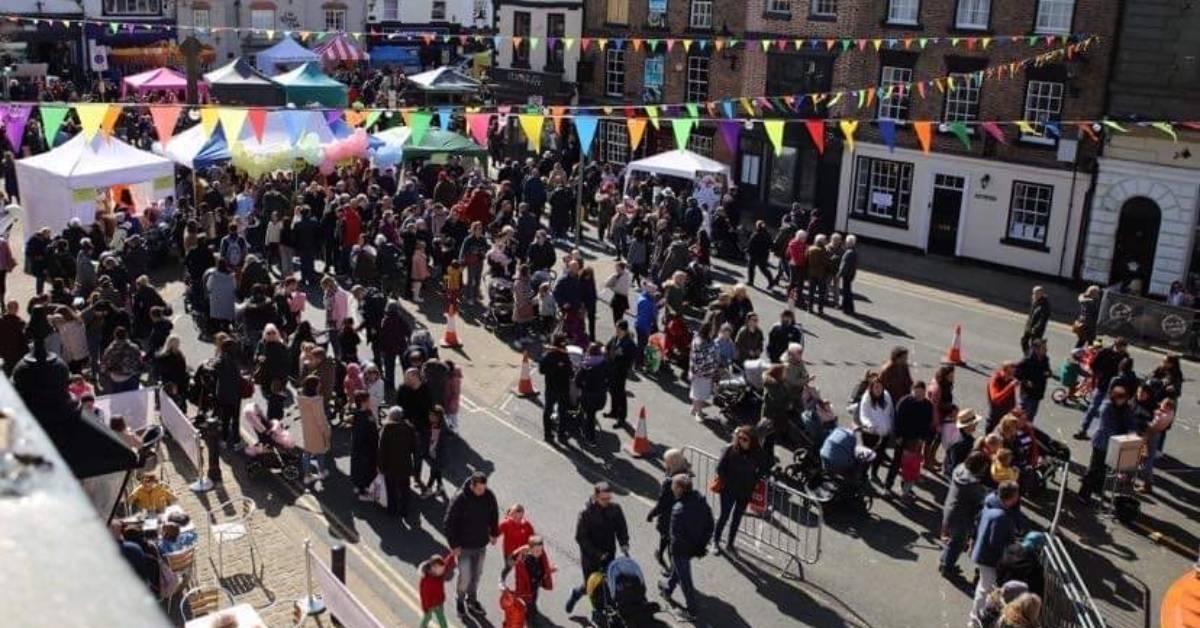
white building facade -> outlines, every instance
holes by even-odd
[[[368,7],[367,20],[370,24],[392,24],[415,25],[452,24],[467,30],[487,28],[493,23],[492,0],[371,0]]]
[[[497,30],[503,37],[496,51],[496,67],[557,75],[563,83],[574,84],[579,60],[579,39],[582,32],[583,2],[552,0],[497,0]],[[522,38],[518,44],[514,37]],[[569,48],[566,40],[572,40]]]
[[[216,50],[215,65],[220,65],[239,55],[251,55],[278,42],[286,31],[306,45],[313,45],[321,33],[338,31],[351,32],[364,32],[366,24],[367,7],[365,0],[178,0],[179,40],[195,34],[200,41]],[[246,31],[232,32],[207,30],[221,27],[235,27],[243,29],[259,29],[258,34]],[[274,31],[269,37],[266,31]],[[310,33],[306,39],[302,33]]]
[[[854,152],[843,155],[836,225],[838,230],[917,249],[927,253],[972,259],[1052,276],[1072,277],[1090,176],[1085,173],[1000,161],[898,148],[893,151],[882,145],[858,143]]]

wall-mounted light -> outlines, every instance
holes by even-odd
[[[981,187],[986,190],[990,186],[991,178],[990,174],[984,174],[980,181]]]

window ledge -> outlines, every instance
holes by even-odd
[[[620,29],[627,29],[630,25],[627,23],[615,23],[607,21],[603,23],[603,28]]]
[[[879,23],[882,28],[896,30],[919,31],[926,30],[923,24],[919,22],[898,22],[888,21],[886,18]]]
[[[807,19],[811,22],[837,22],[838,18],[836,15],[830,15],[810,14]]]
[[[850,218],[852,220],[860,221],[903,230],[908,230],[908,225],[907,221],[873,216],[863,213],[851,213]]]
[[[963,26],[955,24],[950,27],[951,35],[956,33],[963,34],[966,36],[984,36],[993,34],[990,25],[985,27]]]
[[[1040,136],[1022,135],[1018,137],[1018,142],[1022,144],[1034,147],[1051,148],[1055,148],[1058,141],[1054,138]]]
[[[1050,253],[1051,249],[1042,243],[1008,237],[1004,237],[999,240],[1000,243],[1007,246],[1010,246],[1032,250],[1044,253]]]
[[[1069,30],[1063,31],[1038,30],[1036,29],[1030,34],[1036,36],[1045,36],[1066,37],[1072,34]]]
[[[789,21],[793,18],[791,12],[765,11],[762,15],[763,19],[767,20],[784,21]]]

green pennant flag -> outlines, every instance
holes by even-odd
[[[1159,121],[1151,123],[1151,127],[1162,132],[1170,137],[1174,142],[1178,142],[1177,134],[1170,122]]]
[[[42,122],[43,130],[48,147],[53,148],[55,144],[55,139],[69,111],[69,107],[61,106],[40,106],[39,111]]]
[[[919,45],[921,49],[925,49],[928,43],[928,38],[919,38],[918,41]]]
[[[363,127],[365,129],[370,129],[377,121],[382,114],[382,110],[370,110],[365,119]]]
[[[110,22],[109,26],[111,33],[115,34],[118,32],[119,28],[119,24],[115,22]]]
[[[697,118],[699,113],[698,105],[694,103],[687,103],[685,106],[688,112],[690,118]]]
[[[646,39],[646,47],[648,52],[652,53],[656,52],[659,43],[659,39]]]
[[[967,150],[970,150],[971,146],[968,128],[962,121],[955,121],[949,124],[948,129],[951,133],[961,141]]]
[[[409,144],[414,145],[419,145],[429,129],[433,114],[429,112],[417,111],[412,114],[409,120],[410,132]]]
[[[530,46],[531,50],[536,50],[538,47],[541,38],[535,37],[529,37]]]
[[[857,108],[862,109],[865,103],[865,90],[858,90],[858,99]]]
[[[677,147],[680,150],[686,150],[688,146],[688,141],[697,120],[690,118],[676,118],[671,121]]]
[[[1128,131],[1117,123],[1111,120],[1101,120],[1102,124],[1106,127],[1123,133],[1128,132]]]
[[[645,106],[644,108],[651,122],[656,130],[660,129],[659,123],[658,110],[658,106]]]
[[[847,51],[853,45],[852,40],[848,39],[841,40],[841,44],[843,51]]]
[[[1039,37],[1035,36],[1030,36],[1028,39],[1028,43],[1031,47],[1037,45],[1038,40],[1039,42]]]

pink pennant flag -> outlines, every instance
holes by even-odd
[[[1007,144],[1007,140],[1003,131],[996,122],[987,121],[981,124],[982,129],[991,137],[1001,144]]]
[[[162,145],[166,146],[174,134],[175,127],[181,112],[181,107],[177,105],[156,105],[149,108],[154,127],[158,138]]]
[[[491,114],[487,113],[466,113],[465,117],[469,133],[479,144],[486,147],[488,143],[488,133],[490,125]]]
[[[261,144],[265,128],[267,113],[266,109],[256,108],[252,108],[247,113],[247,118],[250,124],[256,140]]]

